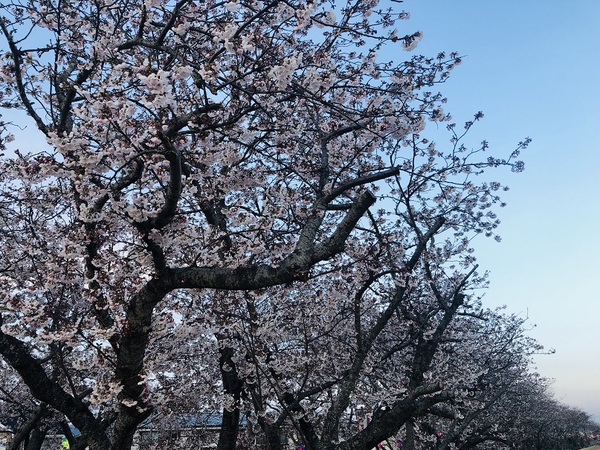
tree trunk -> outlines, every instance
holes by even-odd
[[[415,435],[414,426],[413,422],[409,421],[407,421],[405,425],[406,435],[405,439],[403,443],[403,450],[415,450]]]
[[[267,440],[269,446],[269,450],[284,450],[281,442],[281,431],[279,427],[276,427],[267,425],[265,432]]]
[[[228,411],[223,408],[222,423],[217,446],[217,450],[233,450],[236,448],[239,425],[239,420],[240,416],[239,409],[236,408],[232,411]]]
[[[47,409],[47,405],[43,403],[38,405],[31,415],[19,428],[15,433],[12,441],[8,447],[8,450],[16,450],[21,448],[22,443],[27,450],[30,447],[28,442],[31,438],[33,432],[37,427],[40,419]]]
[[[231,410],[223,408],[221,429],[217,446],[217,450],[234,450],[236,447],[239,428],[240,415],[239,404],[241,397],[243,384],[238,376],[234,361],[233,362],[234,349],[230,347],[226,346],[220,350],[221,355],[219,359],[220,370],[225,393],[232,396],[234,400],[234,404]],[[217,336],[218,339],[225,338]]]
[[[47,429],[41,429],[36,427],[32,429],[29,438],[25,447],[25,450],[41,450],[43,443],[47,433]]]

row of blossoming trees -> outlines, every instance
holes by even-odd
[[[462,323],[469,330],[458,339],[446,336],[451,345],[443,345],[434,361],[432,377],[453,382],[452,397],[412,416],[390,437],[378,443],[377,448],[389,449],[463,449],[578,450],[597,441],[600,436],[600,426],[592,422],[588,414],[553,400],[547,381],[528,370],[527,364],[529,353],[540,348],[523,334],[524,320],[487,311],[474,324]],[[161,395],[165,401],[162,407],[154,411],[150,421],[142,425],[136,444],[138,449],[198,448],[214,445],[216,438],[214,426],[222,417],[217,412],[227,400],[207,387],[219,380],[218,364],[208,365],[202,370],[198,361],[208,360],[206,352],[188,351],[176,358],[171,355],[163,360],[169,367],[163,372],[157,372],[162,378],[160,385],[155,384],[155,396]],[[274,397],[290,396],[289,385],[309,376],[301,366],[286,375],[285,383],[277,382],[282,376],[260,376],[257,362],[250,364],[251,381],[241,380],[238,374],[246,364],[230,360],[231,370],[237,372],[242,418],[238,432],[236,449],[274,448],[278,449],[310,447],[300,424],[307,426],[309,412],[313,425],[325,419],[319,408],[328,403],[322,397],[318,403],[304,403],[302,417],[288,415]],[[18,449],[23,443],[28,450],[41,449],[43,440],[58,445],[55,433],[65,434],[73,442],[77,442],[64,416],[32,397],[11,368],[3,365],[0,374],[0,417],[13,427],[15,433],[11,449]],[[384,358],[358,394],[359,398],[345,414],[345,429],[348,434],[359,432],[371,422],[380,420],[381,414],[393,404],[388,392],[398,390],[413,367],[409,362],[393,364]],[[255,404],[249,404],[248,396],[254,398],[271,393],[270,409],[263,408],[263,416],[252,417]],[[190,371],[185,380],[175,376],[174,360]],[[185,395],[175,392],[183,381],[186,385]],[[377,392],[371,385],[385,385],[388,390]],[[169,346],[168,352],[179,352],[180,348]],[[284,345],[299,339],[288,336]],[[337,359],[331,355],[329,364],[336,364]],[[286,359],[291,354],[280,349]],[[439,359],[452,361],[446,366]],[[205,341],[198,345],[211,345]]]
[[[25,0],[2,3],[0,22],[3,50],[0,63],[0,105],[5,109],[1,145],[10,145],[0,161],[0,280],[1,308],[0,351],[15,392],[27,396],[30,416],[22,427],[24,437],[46,420],[68,421],[82,433],[74,438],[65,427],[72,449],[129,449],[140,424],[172,420],[175,415],[218,411],[222,419],[218,442],[220,450],[240,446],[240,423],[278,449],[283,429],[312,450],[368,449],[401,432],[413,434],[431,414],[444,419],[453,440],[461,439],[495,400],[524,381],[528,356],[538,348],[523,335],[519,320],[483,310],[475,293],[486,283],[475,264],[469,242],[478,234],[495,236],[501,184],[480,176],[489,168],[523,169],[515,159],[527,140],[504,160],[487,155],[487,143],[467,148],[461,140],[474,121],[457,128],[441,107],[445,100],[434,89],[460,60],[456,54],[406,58],[398,50],[413,49],[421,33],[399,33],[393,26],[408,14],[373,1],[268,1],[120,0],[116,1]],[[48,144],[42,148],[17,150],[12,143],[13,110],[23,110]],[[450,140],[441,147],[423,137],[428,122],[447,123]],[[358,410],[369,411],[369,420],[359,427]]]

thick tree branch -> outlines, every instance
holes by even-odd
[[[142,398],[144,387],[144,380],[140,377],[143,371],[144,359],[151,331],[152,314],[157,303],[163,299],[167,292],[156,280],[151,280],[131,299],[127,313],[127,321],[123,329],[115,373],[122,387],[119,397],[120,403],[111,440],[111,448],[128,448],[131,444],[137,426],[151,414],[151,408]]]
[[[161,229],[171,222],[176,211],[182,190],[182,162],[180,150],[173,146],[166,136],[160,136],[165,148],[165,157],[169,162],[169,181],[165,193],[165,201],[163,207],[156,216],[145,221],[137,224],[139,229],[149,231],[153,229]]]
[[[67,393],[54,381],[49,378],[41,364],[31,356],[28,348],[24,343],[13,337],[0,332],[0,352],[8,363],[18,372],[35,397],[50,405],[67,416],[75,426],[87,436],[90,449],[105,449],[108,442],[104,430],[99,425],[98,421],[83,402]]]
[[[43,415],[47,410],[47,405],[44,403],[40,403],[42,404],[37,405],[25,422],[21,424],[21,425],[18,429],[14,434],[10,443],[7,450],[19,450],[24,440],[29,436],[31,432],[38,424]]]
[[[400,174],[400,167],[394,167],[389,169],[384,170],[368,175],[362,176],[341,185],[324,197],[322,201],[325,206],[336,198],[350,189],[358,186],[362,186],[366,184],[388,178]]]
[[[168,271],[169,277],[164,280],[165,286],[170,289],[193,288],[199,289],[208,288],[235,290],[249,290],[262,288],[304,279],[307,273],[316,263],[329,259],[343,250],[347,239],[364,213],[377,199],[369,192],[365,192],[356,201],[338,225],[334,232],[322,242],[317,244],[311,241],[316,233],[315,222],[309,221],[307,228],[302,232],[295,250],[289,255],[276,267],[268,265],[259,265],[229,269],[216,267],[195,267],[172,269]]]
[[[411,394],[395,403],[391,408],[385,410],[381,410],[376,420],[372,420],[365,429],[340,444],[335,448],[339,450],[360,450],[370,448],[376,448],[378,443],[383,441],[391,435],[391,430],[398,430],[409,421],[424,414],[433,406],[439,403],[450,400],[453,396],[448,392],[442,391],[443,386],[439,384],[434,384],[423,386],[416,390]]]

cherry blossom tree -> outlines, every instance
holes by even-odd
[[[445,340],[450,346],[441,351],[440,355],[450,361],[449,373],[441,378],[447,380],[446,389],[453,389],[454,395],[450,401],[436,405],[425,415],[412,421],[412,433],[408,432],[411,426],[407,426],[397,437],[405,449],[430,449],[443,450],[452,448],[462,450],[477,448],[486,449],[580,449],[590,444],[590,437],[596,426],[584,412],[561,403],[555,399],[551,391],[551,382],[532,370],[532,356],[543,351],[542,347],[527,335],[527,319],[486,311],[479,316],[481,320],[460,320],[463,331],[459,339],[453,338]],[[444,365],[434,364],[436,369]],[[452,388],[449,383],[455,383]]]
[[[505,448],[510,446],[514,430],[514,418],[519,410],[524,410],[531,401],[543,395],[547,381],[531,370],[532,355],[540,353],[544,349],[527,335],[526,319],[485,310],[476,320],[460,321],[463,332],[461,336],[448,341],[449,346],[441,353],[446,356],[450,354],[451,365],[448,370],[456,376],[448,375],[444,378],[456,380],[454,389],[456,394],[452,401],[432,409],[429,415],[416,422],[419,432],[413,435],[414,442],[405,442],[405,448],[435,448],[440,450],[451,448],[463,449],[478,448],[486,445],[492,448]]]
[[[453,318],[474,302],[473,291],[485,282],[477,273],[469,241],[476,234],[494,236],[498,221],[492,207],[500,204],[501,183],[476,179],[485,169],[505,166],[519,172],[523,165],[515,159],[527,140],[504,160],[487,155],[487,143],[471,149],[461,142],[480,112],[460,130],[442,108],[445,99],[433,90],[460,61],[458,54],[384,58],[382,48],[412,50],[422,34],[395,30],[407,13],[369,1],[206,1],[180,0],[114,1],[25,0],[2,3],[3,54],[0,63],[0,105],[5,109],[23,109],[47,141],[47,148],[9,151],[0,161],[1,330],[0,353],[36,398],[67,418],[82,434],[74,445],[94,449],[129,449],[138,426],[154,413],[169,414],[192,388],[207,407],[223,410],[219,448],[234,448],[242,412],[273,442],[283,424],[291,424],[313,449],[368,448],[396,432],[400,425],[455,395],[431,371],[444,335],[452,329]],[[427,122],[447,124],[451,141],[440,147],[421,135]],[[357,431],[352,410],[370,404],[380,419]],[[393,387],[386,379],[399,367],[408,367],[406,384]],[[10,121],[2,124],[2,146],[12,140]]]
[[[529,397],[527,401],[522,403],[521,407],[514,410],[511,438],[514,447],[526,450],[580,449],[592,445],[592,436],[598,429],[598,424],[592,421],[590,415],[580,409],[571,407],[556,400],[547,386],[543,386],[547,389],[539,389],[539,395]]]
[[[50,414],[47,405],[37,403],[29,394],[26,387],[20,382],[19,378],[9,366],[0,361],[0,423],[13,431],[13,437],[8,448],[12,450],[22,448],[29,450],[40,449],[48,427],[46,420]]]

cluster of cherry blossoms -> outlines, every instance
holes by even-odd
[[[47,144],[45,148],[6,151],[0,162],[0,244],[6,263],[0,266],[1,315],[0,354],[22,377],[34,397],[66,417],[81,431],[81,441],[91,449],[129,449],[138,426],[151,416],[167,418],[181,407],[222,411],[221,448],[234,448],[242,411],[256,432],[273,438],[283,426],[293,427],[315,448],[365,448],[391,435],[413,417],[466,392],[486,371],[474,361],[473,376],[442,386],[452,376],[453,353],[442,344],[447,333],[462,339],[455,317],[477,304],[472,290],[486,283],[476,270],[469,242],[477,233],[495,235],[501,183],[480,183],[476,177],[485,169],[505,166],[520,170],[516,151],[509,159],[487,158],[487,147],[467,148],[451,123],[448,143],[439,146],[424,138],[427,122],[451,122],[435,89],[461,60],[457,53],[386,60],[386,47],[414,50],[422,33],[402,33],[394,27],[409,14],[375,1],[150,0],[135,2],[58,2],[29,0],[0,5],[3,51],[0,60],[0,105],[24,110]],[[356,405],[369,405],[396,425],[386,427],[377,421],[357,435],[348,414]],[[2,122],[2,150],[11,140],[7,123]]]

